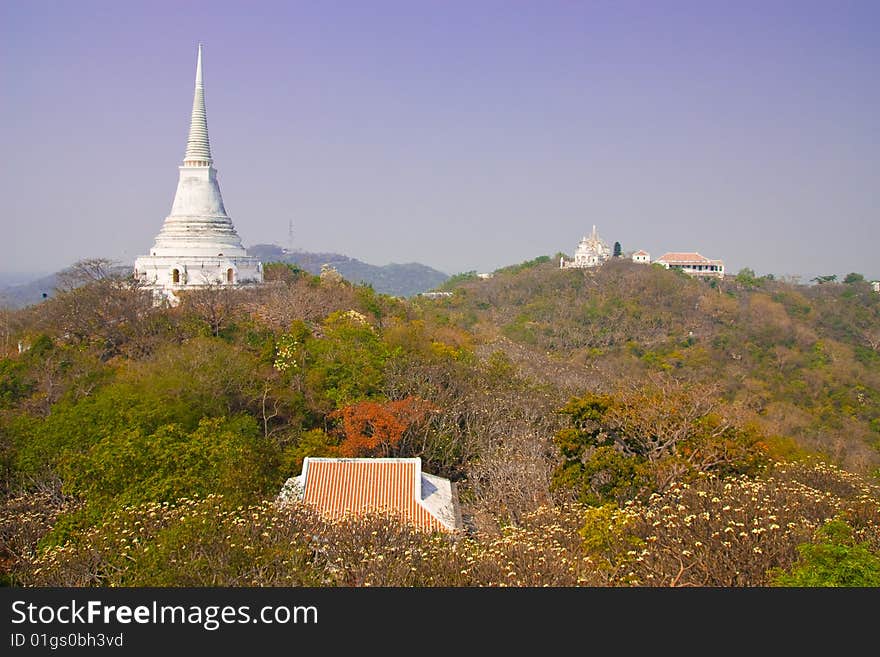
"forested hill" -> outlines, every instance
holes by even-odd
[[[547,257],[498,271],[491,280],[459,275],[447,284],[455,296],[432,304],[438,321],[447,321],[473,332],[479,341],[503,348],[527,372],[573,386],[606,389],[623,380],[640,380],[652,373],[666,373],[718,391],[731,408],[772,436],[792,438],[802,448],[820,451],[862,472],[880,463],[880,296],[858,275],[848,277],[851,282],[796,286],[745,270],[722,281],[697,279],[658,267],[615,259],[596,269],[560,269]]]
[[[372,265],[350,257],[335,253],[316,253],[300,251],[288,252],[276,245],[259,244],[248,248],[248,253],[259,258],[264,262],[283,262],[295,265],[314,275],[319,274],[323,264],[332,265],[348,282],[369,284],[378,292],[395,296],[408,297],[432,289],[446,281],[450,277],[446,274],[420,263],[390,264],[382,266]]]
[[[497,271],[491,279],[459,274],[443,285],[451,296],[399,298],[332,276],[315,276],[292,264],[267,263],[264,285],[251,288],[217,287],[182,292],[177,307],[155,306],[148,291],[93,260],[66,273],[72,281],[40,304],[0,312],[0,584],[46,586],[578,586],[651,586],[880,585],[880,296],[858,278],[799,287],[744,271],[724,281],[697,280],[659,267],[615,260],[593,270],[561,270],[546,257]],[[437,540],[385,516],[330,521],[299,505],[283,508],[273,502],[287,479],[299,473],[306,457],[420,457],[423,471],[456,481],[465,528],[456,541]]]

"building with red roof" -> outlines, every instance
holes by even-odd
[[[463,528],[455,483],[447,479],[423,472],[420,458],[330,458],[308,457],[304,460],[302,473],[286,482],[279,496],[281,503],[299,502],[316,509],[329,519],[339,519],[346,516],[372,513],[388,513],[421,530],[450,532]]]
[[[723,278],[724,274],[724,266],[722,260],[712,260],[707,258],[696,252],[669,252],[654,261],[669,269],[676,269],[688,274],[696,276]]]

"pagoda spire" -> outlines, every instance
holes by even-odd
[[[194,97],[191,118],[191,122],[184,161],[184,166],[212,166],[212,159],[207,126],[202,68],[202,46],[200,42],[198,50]]]
[[[216,171],[213,165],[206,120],[202,59],[202,44],[199,44],[191,122],[183,164],[178,167],[179,178],[170,213],[166,217],[149,253],[135,259],[135,274],[159,299],[163,298],[173,305],[179,303],[178,291],[216,285],[238,286],[262,283],[263,277],[262,265],[257,257],[249,256],[224,206]]]

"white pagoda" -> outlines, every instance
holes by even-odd
[[[560,268],[587,268],[599,266],[612,257],[612,252],[607,243],[598,236],[596,227],[594,224],[590,236],[584,236],[580,242],[575,253],[573,261],[567,261],[561,257],[560,260]]]
[[[138,257],[134,263],[135,276],[155,292],[156,296],[166,298],[173,304],[178,301],[177,291],[215,285],[244,285],[261,283],[263,279],[262,263],[247,254],[224,206],[212,158],[207,126],[202,68],[202,45],[198,44],[195,89],[187,146],[172,207],[148,255]]]

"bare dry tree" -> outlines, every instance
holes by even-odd
[[[250,298],[250,290],[246,288],[239,288],[222,282],[213,282],[194,289],[184,291],[180,293],[181,301],[180,306],[182,313],[189,313],[207,324],[211,334],[215,337],[219,336],[222,331],[239,312],[243,312],[245,302]]]
[[[91,258],[80,260],[56,275],[56,288],[61,291],[69,291],[89,283],[109,278],[118,278],[122,277],[120,269],[115,261],[105,258]]]

